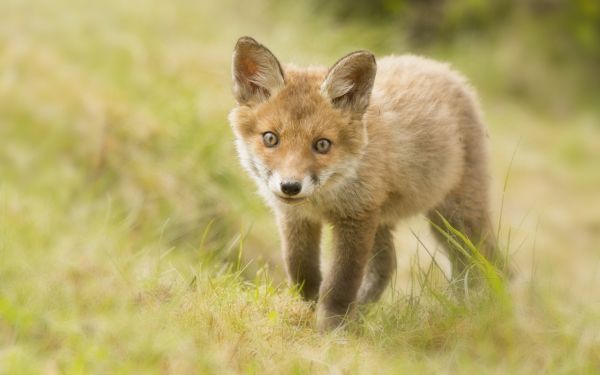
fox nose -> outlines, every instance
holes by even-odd
[[[285,194],[291,196],[297,195],[301,190],[302,186],[300,182],[292,181],[293,182],[287,181],[281,183],[281,191]]]

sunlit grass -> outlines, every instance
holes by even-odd
[[[0,373],[307,373],[593,373],[598,371],[600,352],[598,252],[599,235],[600,131],[596,114],[588,109],[567,110],[568,115],[542,112],[501,91],[505,60],[488,53],[493,47],[473,44],[434,48],[428,53],[454,61],[481,90],[491,135],[496,208],[503,207],[499,238],[516,268],[516,277],[508,282],[478,255],[477,246],[463,239],[463,246],[489,281],[489,294],[472,292],[466,302],[457,297],[448,281],[446,262],[420,221],[411,221],[398,230],[399,275],[381,303],[362,308],[346,330],[323,335],[314,332],[314,309],[284,284],[274,222],[237,162],[225,114],[233,104],[229,87],[230,52],[237,37],[248,33],[265,42],[285,61],[329,64],[351,49],[369,48],[380,54],[406,51],[400,34],[393,28],[334,24],[326,14],[314,15],[301,2],[272,7],[260,0],[250,6],[233,2],[92,2],[64,0],[50,1],[4,1],[0,6]],[[502,186],[513,158],[509,181]]]

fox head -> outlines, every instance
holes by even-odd
[[[355,175],[357,166],[367,143],[367,131],[362,119],[368,106],[376,71],[376,63],[373,55],[366,51],[353,52],[342,58],[329,69],[315,68],[300,69],[289,65],[284,69],[271,51],[250,37],[241,37],[234,48],[232,67],[233,92],[238,105],[230,114],[229,119],[237,139],[236,144],[243,165],[258,184],[261,192],[269,198],[288,203],[298,202],[339,186]]]

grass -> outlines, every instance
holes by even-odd
[[[225,114],[233,104],[229,88],[229,58],[236,37],[247,33],[268,44],[283,60],[329,64],[351,49],[368,48],[382,54],[406,50],[401,34],[389,27],[334,23],[326,14],[314,15],[302,4],[271,5],[257,0],[250,6],[232,2],[118,2],[10,0],[0,4],[0,373],[299,373],[596,373],[600,368],[599,196],[600,129],[596,109],[565,101],[553,95],[548,111],[530,105],[505,86],[504,77],[517,81],[512,33],[494,45],[464,43],[421,51],[454,62],[480,88],[491,131],[495,197],[503,197],[501,238],[519,272],[509,284],[499,278],[491,299],[475,297],[469,304],[458,303],[447,287],[447,262],[418,218],[397,229],[399,266],[396,281],[382,302],[363,310],[346,331],[322,335],[314,331],[314,311],[285,285],[273,220],[237,163]],[[542,102],[559,83],[550,77],[539,84]],[[501,186],[514,154],[508,185]],[[524,79],[528,92],[539,83]]]

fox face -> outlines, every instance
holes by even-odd
[[[371,53],[359,51],[342,58],[328,71],[318,68],[301,69],[290,66],[284,70],[271,52],[252,38],[242,37],[236,45],[233,57],[233,93],[239,105],[230,113],[229,119],[236,138],[236,144],[242,164],[257,183],[262,194],[269,200],[291,203],[302,201],[341,185],[354,175],[368,141],[366,129],[362,119],[368,105],[376,69],[375,61]]]

